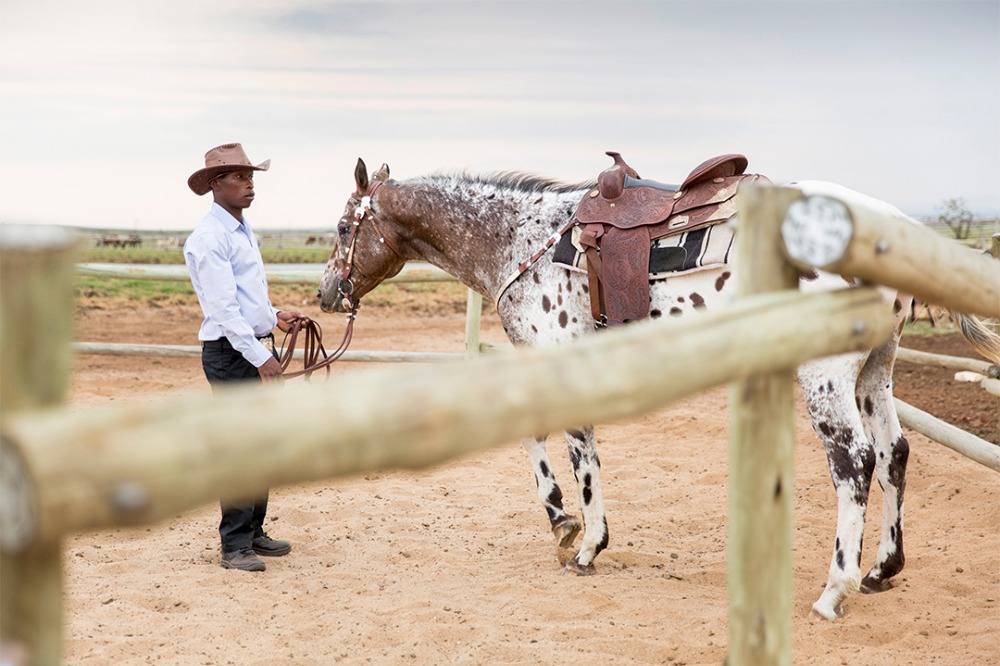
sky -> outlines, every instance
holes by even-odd
[[[149,230],[192,229],[212,203],[188,190],[186,182],[212,146],[240,141],[253,163],[271,159],[271,170],[256,176],[257,198],[247,215],[256,228],[333,228],[351,191],[358,156],[373,170],[385,161],[398,179],[448,171],[527,171],[569,182],[590,180],[612,163],[603,152],[617,150],[645,178],[679,183],[696,164],[716,154],[739,152],[749,157],[750,170],[780,182],[808,179],[830,180],[886,201],[915,217],[934,215],[955,197],[980,217],[1000,215],[1000,0],[598,1],[349,2],[312,0],[0,0],[0,222]]]

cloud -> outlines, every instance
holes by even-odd
[[[592,177],[605,166],[604,150],[619,149],[645,176],[674,181],[712,153],[744,151],[754,168],[778,180],[818,177],[836,180],[918,214],[955,195],[985,210],[1000,210],[1000,2],[544,2],[340,2],[251,0],[69,3],[52,0],[7,0],[0,37],[0,140],[6,155],[0,170],[0,217],[89,224],[134,220],[165,229],[192,225],[203,202],[192,199],[182,183],[210,146],[239,139],[251,155],[274,156],[273,191],[262,182],[258,224],[310,221],[336,180],[348,189],[355,157],[389,162],[400,177],[453,168],[531,170],[573,182]],[[46,176],[68,184],[72,196],[45,196]]]

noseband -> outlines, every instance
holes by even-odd
[[[382,185],[384,181],[378,180],[371,183],[365,193],[359,200],[354,212],[354,220],[348,243],[348,249],[345,262],[337,288],[338,293],[346,307],[353,314],[356,310],[358,304],[352,301],[350,297],[353,291],[353,284],[350,279],[353,268],[353,262],[356,240],[362,223],[366,220],[370,222],[381,244],[385,244],[392,252],[405,261],[403,256],[381,231],[377,223],[372,203],[372,198],[376,190]]]

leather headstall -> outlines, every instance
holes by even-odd
[[[353,291],[353,283],[349,280],[353,269],[354,250],[357,238],[362,222],[366,220],[370,222],[380,242],[388,247],[392,252],[405,261],[403,256],[381,231],[376,220],[376,214],[373,204],[373,196],[384,181],[376,180],[371,183],[364,195],[360,198],[354,212],[354,220],[348,242],[348,248],[344,267],[341,272],[341,279],[338,285],[338,293],[350,306],[351,311],[356,310],[357,304],[352,301],[350,296]]]

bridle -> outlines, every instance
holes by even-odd
[[[371,183],[364,195],[360,198],[354,212],[351,232],[347,244],[348,248],[337,291],[346,309],[353,315],[356,311],[358,304],[353,302],[350,297],[353,292],[353,284],[350,279],[353,268],[354,251],[358,234],[362,224],[365,220],[369,221],[378,237],[380,243],[385,244],[392,252],[405,261],[403,256],[381,231],[375,218],[375,212],[372,205],[372,198],[374,194],[384,181],[376,180]],[[351,201],[355,201],[356,195],[352,195]]]
[[[291,364],[298,336],[302,333],[304,340],[304,366],[302,370],[282,374],[286,379],[304,375],[308,378],[315,370],[324,369],[329,376],[329,365],[340,358],[347,350],[353,335],[353,326],[359,304],[350,299],[353,289],[353,283],[349,280],[353,269],[354,250],[360,227],[365,220],[369,221],[379,238],[379,242],[384,244],[401,259],[406,260],[381,231],[375,218],[375,212],[372,205],[372,197],[384,181],[378,180],[372,182],[363,196],[358,200],[354,194],[349,201],[357,200],[351,232],[348,241],[348,250],[337,288],[338,295],[347,310],[347,325],[343,339],[337,349],[328,354],[322,344],[322,330],[316,322],[306,317],[301,317],[293,322],[282,343],[283,351],[280,361],[283,371]]]

